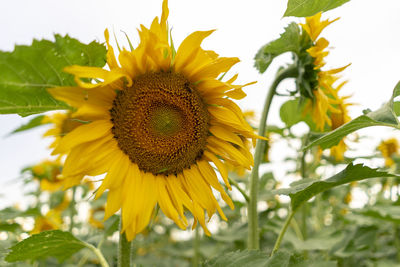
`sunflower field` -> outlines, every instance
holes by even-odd
[[[279,3],[268,1],[187,1],[169,0],[97,2],[79,3],[75,1],[20,1],[5,5],[0,53],[0,186],[0,266],[144,266],[176,266],[321,267],[346,266],[385,267],[400,266],[400,120],[400,85],[397,68],[400,58],[396,50],[400,43],[395,30],[399,24],[398,3],[348,0],[290,0]],[[30,33],[35,26],[52,33],[49,38],[37,35],[41,32],[31,32],[29,41],[20,38],[18,28]],[[83,39],[72,37],[75,30],[85,32]],[[98,26],[107,25],[99,35]]]

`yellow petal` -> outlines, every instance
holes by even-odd
[[[52,155],[63,153],[65,153],[71,149],[71,148],[80,144],[98,139],[108,134],[112,135],[111,134],[111,130],[112,124],[108,121],[102,120],[97,121],[82,125],[76,128],[61,139],[59,144],[56,149],[52,153]]]
[[[187,65],[192,61],[193,57],[194,54],[197,53],[197,50],[204,39],[211,34],[214,30],[210,30],[212,31],[198,31],[194,32],[187,37],[185,39],[181,44],[179,47],[174,60],[174,65],[175,71],[180,72],[181,72],[185,65]]]

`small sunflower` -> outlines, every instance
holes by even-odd
[[[89,216],[88,221],[91,226],[98,229],[104,229],[104,225],[102,220],[99,219],[99,215],[100,213],[103,217],[104,212],[104,208],[102,205],[101,207],[95,208],[91,208],[89,212]]]
[[[142,25],[139,31],[140,44],[130,51],[123,49],[119,51],[118,62],[109,41],[109,32],[104,31],[108,48],[107,59],[109,70],[92,67],[70,66],[64,70],[74,75],[77,87],[59,87],[48,90],[54,97],[64,101],[78,110],[72,115],[90,123],[79,126],[61,139],[53,154],[67,154],[62,175],[72,185],[77,184],[84,175],[94,176],[107,173],[96,193],[97,198],[108,188],[108,197],[105,209],[105,219],[121,209],[122,216],[122,230],[130,241],[148,225],[154,208],[157,203],[162,211],[182,229],[186,229],[188,222],[184,212],[185,208],[191,212],[195,220],[193,227],[199,222],[207,235],[211,234],[205,224],[205,210],[209,219],[217,210],[224,221],[226,218],[213,193],[213,189],[217,190],[225,202],[233,209],[233,203],[219,182],[213,165],[218,169],[226,186],[230,189],[225,162],[248,169],[253,165],[253,158],[246,145],[247,138],[259,138],[245,120],[239,107],[228,98],[240,99],[246,96],[241,87],[248,85],[234,85],[237,75],[224,82],[218,78],[238,62],[238,58],[219,57],[215,52],[202,49],[200,45],[213,31],[196,31],[188,36],[175,52],[167,22],[169,11],[165,0],[160,21],[156,16],[149,29]],[[81,78],[89,78],[99,82],[89,82]]]
[[[51,210],[43,216],[39,216],[35,218],[34,227],[31,231],[30,234],[36,234],[42,232],[42,231],[57,230],[61,228],[63,223],[62,217],[60,212],[52,210]]]
[[[63,181],[60,177],[62,166],[59,160],[45,160],[38,164],[30,168],[31,172],[32,172],[33,178],[38,180],[40,184],[40,190],[45,191],[53,192],[58,190],[63,186]]]
[[[325,49],[329,46],[329,41],[322,37],[318,38],[323,29],[338,19],[330,21],[328,20],[321,20],[321,13],[306,18],[306,24],[300,24],[310,37],[312,45],[306,51],[313,59],[313,69],[314,75],[308,75],[312,77],[316,76],[317,81],[316,86],[313,90],[313,99],[309,103],[305,111],[311,112],[311,116],[316,125],[316,128],[322,131],[324,130],[326,125],[332,127],[332,116],[329,115],[336,113],[341,114],[342,112],[337,106],[342,104],[345,98],[340,98],[337,93],[344,83],[336,87],[334,84],[340,78],[336,75],[339,73],[349,66],[349,65],[340,68],[328,70],[321,70],[325,65],[324,58],[330,53]]]
[[[400,148],[398,140],[395,138],[390,138],[390,139],[383,141],[382,141],[378,147],[378,150],[380,150],[385,160],[385,166],[390,167],[394,165],[393,155],[394,156],[398,156],[399,154]]]
[[[35,218],[34,227],[31,231],[30,234],[36,234],[45,231],[61,229],[63,225],[64,221],[63,223],[62,212],[66,209],[67,209],[70,204],[70,201],[65,195],[62,202],[59,205],[54,208],[49,210],[45,215],[41,215]]]

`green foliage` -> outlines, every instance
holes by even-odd
[[[319,145],[323,149],[331,147],[338,144],[344,137],[351,133],[363,128],[374,126],[383,126],[395,128],[399,128],[399,121],[396,115],[396,110],[393,110],[394,103],[393,102],[394,98],[399,95],[400,89],[400,83],[398,83],[394,89],[392,97],[388,103],[384,104],[381,108],[377,110],[358,117],[330,132],[325,135],[314,141],[304,148],[306,150],[313,146]]]
[[[11,247],[9,252],[5,259],[6,261],[11,262],[41,259],[49,257],[56,257],[61,262],[80,250],[85,247],[85,243],[74,237],[71,233],[58,230],[51,231],[48,231],[33,235]]]
[[[367,207],[356,212],[359,214],[381,220],[398,224],[400,224],[400,206],[379,205],[377,205],[373,206]]]
[[[315,196],[325,191],[335,187],[341,185],[355,181],[364,180],[364,179],[380,177],[393,177],[397,176],[386,172],[379,171],[376,169],[372,169],[368,167],[361,164],[353,165],[351,162],[344,170],[329,178],[325,180],[319,181],[321,180],[313,181],[306,180],[302,183],[298,183],[293,187],[286,189],[279,189],[274,191],[274,193],[279,194],[289,195],[291,199],[291,204],[293,211],[297,210],[303,203]]]
[[[69,107],[64,103],[54,99],[45,89],[57,86],[69,86],[74,85],[73,76],[63,72],[63,68],[67,66],[73,65],[94,66],[101,67],[105,65],[105,57],[106,51],[105,46],[94,41],[87,45],[80,43],[79,41],[68,36],[63,37],[59,35],[55,35],[55,41],[41,40],[34,40],[30,46],[15,46],[14,52],[0,52],[0,114],[9,114],[16,113],[22,116],[26,116],[51,110],[68,109]]]
[[[207,262],[204,266],[208,267],[231,266],[231,267],[238,266],[245,266],[264,267],[268,259],[268,255],[265,252],[252,250],[247,250],[245,251],[241,251],[231,252],[221,256],[219,256]]]
[[[288,16],[303,17],[311,16],[319,12],[324,12],[335,8],[344,4],[350,0],[288,0],[287,8],[285,12],[284,16]]]
[[[16,223],[0,223],[0,232],[3,231],[12,232],[16,232],[19,228],[20,230],[20,225]]]
[[[274,58],[284,53],[289,52],[293,52],[298,53],[300,49],[301,41],[301,37],[300,30],[299,26],[295,23],[290,23],[285,29],[285,30],[278,39],[272,41],[260,48],[255,57],[255,66],[259,71],[260,73],[264,73],[269,66],[272,62]]]
[[[311,130],[315,129],[315,125],[311,118],[310,114],[304,112],[304,107],[305,109],[304,103],[300,102],[300,98],[296,98],[296,99],[289,100],[282,104],[281,108],[280,109],[280,117],[282,121],[286,124],[286,127],[291,127],[296,124],[302,121],[303,121],[309,126]]]
[[[11,134],[12,134],[24,131],[29,130],[36,127],[43,125],[42,121],[45,116],[43,115],[38,115],[40,116],[36,116],[30,120],[30,121],[25,124],[22,125],[16,129],[11,132]]]
[[[265,252],[261,251],[249,250],[242,251],[230,252],[226,254],[212,259],[206,262],[203,266],[206,267],[220,267],[224,266],[229,267],[265,267],[332,267],[337,266],[336,262],[332,261],[314,260],[306,260],[302,257],[298,255],[289,253],[285,251],[279,251],[269,258]]]

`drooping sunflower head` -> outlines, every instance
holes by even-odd
[[[53,154],[68,153],[62,175],[73,186],[85,175],[107,174],[97,192],[98,197],[107,189],[108,196],[105,212],[106,218],[121,209],[123,229],[130,241],[148,225],[155,204],[183,230],[189,225],[184,213],[189,210],[195,219],[193,227],[199,222],[206,234],[210,234],[205,223],[217,210],[222,218],[226,219],[213,193],[213,189],[219,192],[223,200],[233,209],[233,203],[220,183],[214,168],[218,169],[224,182],[229,189],[226,164],[248,169],[253,165],[253,159],[247,144],[249,138],[258,138],[245,120],[242,111],[230,98],[240,99],[246,96],[241,87],[248,85],[234,85],[237,75],[226,81],[220,79],[239,59],[220,57],[215,52],[202,49],[201,42],[214,31],[198,31],[189,35],[175,51],[167,24],[168,10],[167,1],[163,1],[162,19],[154,18],[150,28],[142,26],[139,31],[140,44],[135,48],[119,50],[118,61],[113,49],[109,44],[109,33],[104,31],[108,47],[107,60],[109,70],[92,67],[70,66],[64,70],[74,75],[77,86],[49,89],[52,95],[76,108],[76,116],[89,123],[79,126],[60,140]]]
[[[306,18],[306,22],[304,24],[300,24],[302,28],[308,35],[311,41],[308,47],[304,47],[307,54],[305,57],[308,63],[307,55],[311,57],[313,61],[309,64],[306,64],[305,72],[303,75],[305,80],[310,81],[306,84],[310,87],[312,93],[302,94],[303,97],[309,98],[309,99],[306,111],[311,113],[311,116],[318,130],[324,131],[326,126],[332,127],[334,114],[341,114],[342,112],[338,106],[343,102],[337,93],[344,83],[337,85],[334,83],[340,78],[336,75],[350,65],[348,65],[340,68],[328,70],[321,69],[326,65],[325,58],[329,53],[327,50],[329,43],[325,38],[319,36],[325,27],[337,20],[338,18],[331,21],[327,20],[321,20],[321,13]]]
[[[391,138],[381,142],[378,147],[378,150],[380,150],[384,159],[385,159],[385,166],[390,167],[394,164],[393,156],[397,156],[399,155],[400,147],[397,139],[395,138]]]

